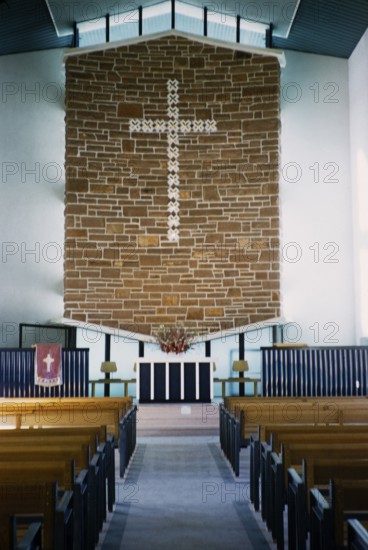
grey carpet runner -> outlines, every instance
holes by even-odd
[[[234,478],[219,448],[218,437],[206,436],[182,437],[148,437],[140,439],[126,478],[117,482],[116,505],[102,545],[102,550],[145,550],[157,548],[161,550],[182,550],[211,548],[211,550],[266,549],[271,548],[248,504],[249,485]]]

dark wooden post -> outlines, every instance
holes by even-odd
[[[239,333],[239,360],[244,360],[245,354],[244,341],[245,343],[244,334],[245,333]],[[245,385],[243,382],[239,382],[239,396],[244,396],[245,394]],[[239,375],[240,378],[244,377],[244,372],[240,370]]]
[[[109,334],[105,334],[105,361],[110,361],[111,357],[111,335]],[[104,384],[104,396],[109,398],[110,394],[110,384]],[[110,379],[110,373],[105,372],[105,379]]]

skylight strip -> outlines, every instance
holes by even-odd
[[[110,15],[110,28],[113,27],[120,26],[124,24],[133,23],[137,23],[139,18],[139,14],[138,9],[135,9],[131,10]]]
[[[241,30],[258,33],[260,34],[264,34],[269,27],[269,25],[262,23],[257,22],[248,20],[241,18],[240,21],[240,26]]]
[[[93,31],[101,30],[105,30],[106,28],[106,19],[104,18],[100,18],[102,19],[96,20],[85,21],[83,22],[77,23],[78,30],[82,33],[85,33]]]
[[[168,23],[167,16],[171,15],[172,3],[170,0],[163,0],[165,1],[143,8],[143,24],[146,31],[142,34],[148,35],[165,29],[170,30],[170,24]],[[234,31],[234,41],[236,38],[237,18],[233,15],[228,14],[224,20],[224,13],[216,12],[211,6],[211,11],[208,12],[208,21],[214,37],[227,41],[233,41],[232,34]],[[203,17],[203,8],[176,0],[175,5],[175,14],[179,16],[177,22],[184,32],[192,32],[193,22],[198,21],[202,31]],[[267,24],[251,21],[240,17],[240,27],[242,39],[243,37],[251,38],[251,43],[259,43],[261,40],[254,35],[262,35],[262,41],[268,28]],[[110,16],[110,29],[124,26],[128,23],[137,23],[139,16],[137,8],[129,11],[114,14]],[[77,24],[81,37],[85,34],[90,33],[95,33],[106,30],[106,19],[103,18],[98,20],[93,20],[82,22]],[[113,31],[111,38],[117,34]]]
[[[176,0],[175,5],[175,10],[176,14],[178,14],[186,16],[194,19],[198,19],[203,21],[203,8],[202,8],[195,6],[190,5]]]
[[[219,25],[236,29],[236,17],[227,15],[225,21],[222,13],[212,12],[212,11],[208,13],[208,22],[214,24],[219,24]]]
[[[143,8],[143,18],[148,18],[163,15],[171,14],[171,2],[167,1],[165,1],[154,5],[146,7]]]

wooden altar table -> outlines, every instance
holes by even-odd
[[[156,402],[210,402],[213,398],[213,381],[214,361],[210,358],[203,357],[199,358],[191,357],[178,357],[174,356],[165,358],[138,358],[135,364],[135,369],[137,373],[137,381],[136,392],[137,400],[143,403]]]

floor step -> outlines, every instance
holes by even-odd
[[[192,404],[141,404],[138,406],[137,423],[137,436],[168,435],[215,435],[219,433],[219,408],[216,403]]]

